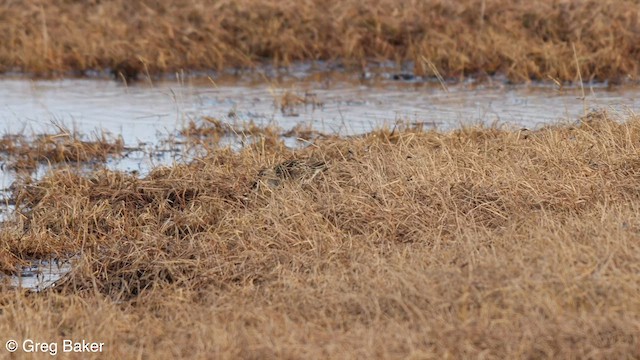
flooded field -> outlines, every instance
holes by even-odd
[[[108,80],[73,79],[46,81],[3,79],[0,83],[0,130],[6,134],[51,132],[62,126],[85,135],[107,133],[124,140],[125,146],[140,149],[108,163],[111,168],[145,174],[153,167],[184,160],[184,152],[174,146],[163,144],[167,139],[174,139],[189,122],[209,117],[231,124],[244,124],[252,122],[259,126],[273,125],[286,130],[302,124],[323,133],[345,135],[363,134],[382,127],[393,127],[396,122],[424,125],[426,129],[446,131],[465,125],[504,125],[508,128],[537,128],[545,124],[572,121],[591,110],[600,109],[623,113],[633,112],[640,108],[640,91],[636,88],[616,88],[612,90],[602,85],[559,89],[550,85],[460,84],[443,87],[439,84],[410,81],[331,81],[288,81],[281,84],[240,80],[217,83],[209,80],[194,80],[143,82],[130,86]],[[14,179],[14,174],[3,167],[0,171],[2,175],[2,188],[7,188]]]
[[[277,85],[271,83],[243,81],[220,83],[202,80],[141,83],[130,86],[111,81],[97,80],[79,80],[37,81],[5,79],[0,81],[0,128],[6,134],[27,133],[40,134],[62,127],[84,134],[100,134],[105,132],[122,139],[128,149],[127,156],[113,158],[107,161],[108,168],[130,172],[143,176],[157,166],[185,162],[190,159],[181,147],[178,134],[189,122],[198,121],[204,117],[214,118],[228,124],[254,123],[259,126],[276,126],[284,130],[304,125],[323,133],[346,136],[363,134],[384,127],[393,127],[396,122],[424,125],[425,129],[447,131],[470,125],[503,125],[511,129],[523,128],[536,129],[543,125],[572,121],[589,111],[600,109],[621,113],[632,113],[639,108],[640,89],[611,89],[601,86],[561,89],[548,85],[458,85],[444,86],[411,81],[378,81],[374,83],[346,81],[294,82]],[[10,280],[14,285],[39,290],[52,285],[54,280],[70,270],[70,265],[54,266],[52,262],[35,261]],[[2,177],[2,189],[8,189],[16,178],[16,173],[4,165],[0,170]],[[50,166],[42,163],[30,175],[37,179],[46,174]],[[4,206],[2,217],[13,208]],[[295,146],[295,139],[288,144]]]
[[[0,359],[29,357],[34,352],[52,355],[74,343],[72,358],[104,357],[122,359],[640,359],[640,19],[637,0],[542,0],[534,2],[499,0],[310,0],[306,1],[252,0],[75,1],[27,0],[0,4]]]
[[[639,98],[640,90],[599,86],[561,89],[552,86],[488,84],[441,85],[416,81],[310,81],[273,83],[257,82],[165,81],[127,86],[113,81],[87,80],[34,81],[0,80],[0,128],[4,130],[2,174],[3,200],[0,258],[0,295],[21,292],[34,301],[67,301],[63,318],[87,324],[72,331],[77,338],[93,333],[111,344],[128,343],[121,333],[103,330],[130,323],[139,338],[158,339],[147,330],[161,326],[174,338],[182,333],[208,340],[211,333],[230,333],[224,324],[235,323],[234,337],[270,333],[273,319],[286,311],[285,333],[300,333],[311,321],[346,327],[345,336],[364,350],[382,333],[405,332],[416,344],[434,339],[443,344],[462,328],[474,345],[498,328],[503,335],[490,345],[505,355],[504,341],[534,343],[545,333],[571,337],[586,325],[574,315],[590,312],[589,320],[603,323],[577,340],[583,348],[598,351],[603,330],[613,339],[606,351],[621,355],[636,348],[633,310],[640,306],[636,296],[638,214],[633,205],[638,193]],[[328,135],[303,142],[285,133],[299,125]],[[241,129],[254,129],[263,142],[247,143]],[[466,328],[469,316],[485,320],[487,329]],[[556,353],[572,353],[576,341],[555,345]],[[42,326],[35,315],[9,326]],[[426,333],[401,329],[433,323]],[[528,331],[531,323],[537,330],[523,339],[509,335]],[[242,340],[272,343],[269,334]],[[153,320],[152,324],[120,319],[130,316]],[[206,148],[207,136],[225,138]],[[57,327],[45,328],[50,337],[59,336]],[[80,309],[73,306],[97,300],[98,304]],[[33,305],[48,315],[50,305]],[[96,322],[96,308],[108,310]],[[173,343],[158,351],[171,354]],[[567,287],[585,289],[567,293]]]
[[[127,145],[156,142],[169,134],[174,134],[190,120],[207,115],[229,123],[254,122],[259,125],[275,124],[287,130],[298,124],[310,125],[318,131],[346,135],[362,134],[385,125],[393,125],[396,120],[420,123],[442,130],[449,130],[464,125],[489,124],[496,123],[531,128],[564,120],[572,120],[594,108],[620,111],[635,110],[640,107],[640,89],[617,88],[610,90],[601,85],[587,87],[583,90],[575,87],[559,90],[551,85],[462,85],[448,86],[448,93],[436,84],[387,82],[370,85],[350,82],[322,83],[305,82],[280,85],[268,84],[217,84],[204,81],[192,82],[156,82],[151,86],[143,83],[128,87],[112,81],[90,80],[35,81],[21,80],[0,80],[0,128],[8,133],[24,130],[42,131],[51,128],[52,123],[62,123],[85,134],[105,130],[123,137]],[[288,93],[294,99],[288,108],[282,109],[282,100]]]

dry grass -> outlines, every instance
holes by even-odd
[[[385,60],[414,62],[417,74],[435,76],[439,73],[447,78],[504,74],[513,81],[540,80],[577,81],[576,57],[583,79],[620,81],[630,77],[637,81],[640,69],[640,22],[637,12],[638,0],[544,0],[535,2],[498,0],[423,1],[407,0],[314,0],[306,1],[250,0],[219,1],[209,0],[131,1],[125,0],[107,1],[30,0],[11,1],[0,9],[0,71],[19,70],[39,75],[72,72],[81,73],[88,69],[112,69],[117,77],[132,79],[148,73],[171,72],[181,69],[205,70],[255,66],[268,62],[278,66],[290,64],[295,61],[336,60],[351,66]]]
[[[284,116],[298,116],[300,107],[305,109],[310,108],[312,111],[325,105],[320,101],[315,93],[307,91],[302,95],[293,90],[286,90],[277,95],[274,100],[274,105],[278,108]]]
[[[567,358],[619,359],[640,357],[640,118],[630,118],[624,123],[613,121],[608,114],[594,114],[577,124],[527,131],[469,128],[449,133],[414,131],[380,131],[358,138],[321,140],[306,149],[294,151],[260,142],[239,152],[218,149],[188,165],[157,169],[144,179],[105,170],[82,176],[61,168],[35,184],[16,185],[13,196],[20,214],[2,225],[0,241],[0,266],[8,272],[16,259],[53,254],[61,257],[82,254],[74,270],[54,289],[36,294],[5,288],[0,291],[0,334],[6,337],[59,341],[69,339],[106,342],[107,357],[202,358]],[[320,159],[327,168],[307,182],[284,177],[279,187],[250,188],[260,170],[291,160]]]
[[[22,171],[33,171],[40,164],[106,162],[109,156],[121,155],[125,150],[124,142],[121,137],[115,138],[105,133],[94,135],[92,139],[84,140],[81,135],[76,132],[60,127],[58,132],[54,134],[41,134],[33,138],[24,134],[6,134],[0,138],[0,153],[10,169]]]
[[[266,143],[271,147],[278,146],[284,146],[282,142],[282,138],[294,138],[306,141],[322,138],[327,138],[332,136],[313,129],[311,125],[298,124],[286,131],[274,125],[266,126],[260,126],[252,121],[244,123],[234,124],[226,123],[216,118],[206,116],[196,121],[191,120],[180,132],[180,135],[186,138],[189,144],[206,144],[206,146],[218,146],[224,138],[239,138]]]

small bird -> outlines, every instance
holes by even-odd
[[[290,180],[303,182],[307,183],[313,180],[318,174],[327,169],[326,163],[322,161],[311,159],[307,160],[289,160],[281,163],[271,168],[262,169],[258,174],[258,178],[254,183],[252,187],[255,190],[265,185],[270,188],[276,188],[281,186],[285,180]]]
[[[111,74],[115,80],[128,84],[136,81],[139,79],[139,75],[143,69],[143,65],[142,62],[130,59],[126,59],[115,64],[111,69]]]

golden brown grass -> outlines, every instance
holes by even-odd
[[[223,1],[209,0],[131,1],[126,0],[106,1],[29,0],[13,1],[0,9],[0,72],[15,69],[40,75],[110,68],[123,78],[182,69],[206,70],[256,66],[266,62],[281,66],[297,61],[331,60],[358,67],[365,63],[388,60],[397,62],[414,61],[417,74],[453,78],[471,75],[483,76],[501,73],[514,81],[536,80],[578,81],[576,59],[583,79],[621,81],[628,76],[637,81],[640,69],[640,22],[637,12],[638,0],[544,0],[535,2],[499,0],[425,0],[312,0],[308,1],[246,0]]]
[[[294,151],[260,142],[237,152],[218,149],[190,164],[157,169],[144,179],[104,170],[85,176],[59,169],[38,183],[15,187],[14,195],[20,215],[5,223],[0,234],[0,258],[80,254],[76,268],[54,289],[36,294],[5,288],[0,291],[0,333],[4,338],[52,340],[73,339],[105,342],[108,357],[201,358],[514,358],[619,359],[640,357],[640,118],[633,117],[619,123],[606,114],[595,114],[574,125],[554,126],[535,131],[506,131],[493,128],[468,128],[448,133],[409,130],[379,131],[358,138],[321,140],[306,149]],[[279,187],[250,190],[259,171],[290,159],[321,159],[328,167],[307,183],[286,178]],[[8,271],[10,259],[1,266]]]
[[[298,112],[300,108],[315,110],[317,108],[323,106],[323,102],[319,101],[315,93],[307,91],[302,95],[292,90],[286,90],[277,96],[274,101],[274,105],[280,109],[281,113],[285,116],[299,116]]]
[[[7,134],[0,138],[0,152],[10,169],[32,171],[40,164],[74,163],[105,162],[109,156],[121,155],[125,151],[124,141],[120,138],[115,138],[105,133],[95,136],[89,140],[84,140],[81,135],[76,132],[60,127],[58,132],[54,134],[42,134],[32,138],[23,134]]]
[[[196,121],[191,120],[180,132],[180,135],[187,138],[189,144],[197,143],[195,144],[203,143],[209,146],[215,146],[220,145],[220,141],[226,137],[231,138],[236,138],[240,137],[268,143],[268,146],[282,146],[281,142],[282,138],[294,138],[307,141],[319,138],[326,138],[331,136],[314,129],[309,125],[299,124],[286,131],[274,125],[268,126],[260,126],[251,121],[247,123],[239,124],[232,124],[226,123],[216,118],[206,116]]]

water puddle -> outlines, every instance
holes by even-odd
[[[484,86],[464,85],[450,86],[447,93],[441,87],[425,84],[400,84],[393,82],[377,84],[305,82],[280,85],[266,84],[219,84],[197,82],[160,82],[126,87],[113,81],[93,80],[30,81],[25,80],[0,80],[0,128],[7,132],[17,132],[24,129],[42,131],[51,127],[52,122],[60,122],[84,134],[105,130],[123,137],[127,144],[153,143],[166,134],[173,134],[190,120],[203,116],[209,116],[231,123],[255,122],[260,125],[275,124],[287,129],[301,123],[310,125],[320,131],[351,135],[365,132],[398,119],[432,124],[444,130],[464,124],[496,121],[530,127],[563,119],[573,119],[591,108],[612,107],[616,109],[637,108],[640,89],[622,89],[611,91],[602,86],[587,88],[583,100],[581,89],[573,88],[560,91],[551,86]],[[291,104],[283,110],[283,98]]]
[[[563,120],[573,120],[593,108],[605,108],[616,111],[635,111],[639,108],[640,88],[619,88],[612,91],[603,86],[563,89],[547,85],[509,86],[502,83],[483,85],[466,84],[452,85],[445,89],[438,84],[389,80],[375,81],[318,80],[267,82],[255,82],[239,80],[217,82],[196,79],[175,81],[143,82],[128,87],[114,81],[91,79],[69,79],[54,81],[38,81],[0,78],[0,130],[6,134],[27,133],[50,133],[60,125],[82,134],[99,134],[104,131],[123,138],[127,147],[147,149],[107,163],[109,168],[146,174],[153,167],[185,160],[176,149],[162,147],[160,142],[173,137],[191,121],[207,116],[229,124],[275,125],[285,130],[301,124],[324,133],[350,135],[365,133],[383,125],[391,126],[398,120],[447,131],[464,124],[498,123],[530,128]],[[14,181],[14,174],[0,166],[0,189],[6,189]]]
[[[7,280],[10,287],[21,288],[38,292],[53,287],[58,280],[71,271],[72,267],[71,262],[67,261],[62,262],[57,260],[32,260],[29,265],[22,267],[19,274],[12,276],[2,275],[0,272],[0,281]]]

